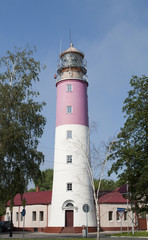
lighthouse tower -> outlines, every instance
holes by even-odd
[[[93,195],[88,172],[89,150],[89,134],[88,111],[88,103],[87,90],[88,84],[86,75],[87,69],[86,61],[83,53],[74,48],[72,43],[69,48],[60,55],[57,70],[58,76],[56,84],[57,90],[56,122],[55,139],[54,168],[54,172],[52,196],[52,200],[51,207],[49,211],[48,226],[51,227],[53,232],[60,232],[65,228],[69,228],[76,232],[82,231],[82,226],[87,224],[86,221],[86,214],[83,209],[84,204],[89,204],[89,211],[87,214],[88,230],[94,229],[96,225],[94,205]]]

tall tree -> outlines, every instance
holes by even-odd
[[[15,48],[13,52],[8,51],[6,55],[0,59],[0,170],[0,200],[4,199],[6,201],[13,198],[18,192],[23,193],[26,189],[29,180],[36,180],[40,175],[40,170],[39,168],[44,159],[43,153],[37,150],[40,136],[42,136],[44,127],[46,122],[45,117],[41,115],[41,112],[45,103],[35,101],[39,93],[33,89],[35,82],[39,81],[39,74],[41,70],[40,62],[35,60],[33,56],[35,49],[31,49],[28,45],[24,50]]]
[[[101,168],[99,180],[96,185],[95,179],[93,177],[93,170],[89,160],[89,156],[86,158],[88,159],[87,164],[87,169],[89,177],[90,182],[92,187],[94,200],[95,206],[96,219],[97,225],[97,235],[96,239],[99,240],[100,240],[100,208],[98,202],[98,198],[100,190],[102,180],[104,172],[107,162],[109,156],[113,143],[114,142],[110,142],[109,146],[107,148],[106,146],[106,150],[105,159],[104,157],[103,162],[101,159],[102,165],[101,163],[102,167]],[[95,161],[97,161],[96,164],[96,168],[98,168],[98,162],[100,162],[100,155],[97,149],[94,147],[96,149],[95,156]],[[98,154],[98,158],[97,156]],[[99,164],[100,166],[100,163]]]
[[[131,202],[137,203],[137,208],[140,207],[138,211],[143,211],[148,210],[148,173],[148,112],[148,77],[144,76],[141,77],[133,76],[130,81],[131,89],[128,93],[128,97],[125,99],[123,109],[122,109],[125,114],[126,121],[125,122],[124,127],[122,127],[117,137],[116,141],[113,145],[109,159],[114,160],[114,162],[109,172],[109,176],[113,172],[117,173],[119,178],[123,180],[129,184],[129,189],[131,193],[130,197]]]
[[[53,176],[53,169],[47,169],[41,172],[41,176],[35,183],[36,188],[37,186],[39,187],[41,191],[45,191],[52,190]]]

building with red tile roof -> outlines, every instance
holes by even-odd
[[[100,205],[101,203],[104,204],[126,204],[127,202],[127,200],[123,197],[121,193],[116,191],[115,191],[108,193],[99,198],[98,202],[99,202]]]
[[[126,185],[124,185],[120,187],[111,192],[103,192],[105,193],[101,195],[98,200],[100,211],[100,224],[101,230],[106,231],[114,231],[118,230],[119,231],[121,227],[121,220],[122,222],[122,229],[125,230],[132,228],[132,217],[131,206],[128,200],[124,197],[127,196],[127,189]]]
[[[14,197],[13,216],[13,224],[15,228],[19,229],[23,228],[23,219],[22,212],[24,207],[22,206],[23,204],[23,200],[24,198],[26,203],[25,205],[25,209],[26,213],[24,218],[25,224],[25,228],[26,230],[35,231],[41,231],[45,230],[48,225],[48,214],[50,211],[51,201],[52,195],[52,191],[39,191],[39,188],[37,188],[37,192],[27,192],[23,194],[22,199],[20,194],[18,194]],[[10,220],[10,210],[9,208],[10,202],[8,202],[7,205],[8,206],[6,210],[5,220]]]
[[[121,224],[122,220],[122,225],[123,231],[132,227],[132,215],[131,208],[130,204],[124,196],[126,192],[126,187],[125,185],[118,188],[111,192],[100,192],[100,198],[99,196],[98,201],[100,212],[100,227],[102,231],[120,230]],[[23,194],[23,198],[25,198],[26,202],[25,211],[26,209],[25,222],[25,229],[33,231],[48,231],[48,223],[50,215],[52,191],[39,191],[39,188],[37,192],[27,192]],[[23,228],[23,221],[22,212],[23,208],[22,204],[21,195],[17,194],[14,199],[13,216],[13,221],[14,227],[19,228]],[[9,220],[10,214],[9,205],[8,201],[8,206],[6,211],[5,220]],[[124,209],[123,218],[120,217],[118,211],[119,208]]]
[[[27,192],[23,194],[23,200],[25,197],[26,201],[26,205],[37,205],[39,204],[44,205],[51,204],[52,191],[40,191],[36,192]],[[14,197],[14,206],[22,206],[22,203],[21,196],[22,195],[18,194]],[[8,202],[8,207],[10,203],[11,202]]]

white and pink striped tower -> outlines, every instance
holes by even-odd
[[[56,124],[55,139],[54,171],[52,198],[52,203],[49,212],[49,227],[51,227],[53,232],[61,232],[62,229],[68,228],[78,232],[82,231],[82,226],[86,224],[86,214],[83,210],[83,205],[88,204],[91,210],[87,213],[88,221],[88,229],[90,230],[96,228],[96,223],[94,205],[92,190],[88,173],[87,168],[89,157],[89,134],[88,111],[88,104],[87,89],[88,85],[86,73],[87,71],[86,61],[83,53],[75,49],[71,43],[70,48],[69,48],[60,55],[60,57],[57,70],[58,76],[56,84],[57,90]]]

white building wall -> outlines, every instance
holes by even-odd
[[[90,212],[88,214],[88,226],[96,226],[95,212],[94,207],[93,195],[91,189],[87,168],[88,154],[89,153],[88,132],[89,131],[88,127],[81,125],[73,125],[63,125],[56,128],[55,145],[54,173],[51,210],[49,214],[49,226],[52,227],[57,227],[55,226],[64,227],[65,225],[65,212],[64,203],[67,201],[72,201],[74,206],[74,226],[81,227],[86,224],[86,213],[83,212],[82,208],[83,204],[89,204],[90,208]],[[72,131],[72,139],[66,139],[66,133],[67,129]],[[72,155],[72,163],[67,164],[66,159],[66,155]],[[72,191],[66,191],[67,183],[72,183]]]
[[[27,205],[25,208],[26,212],[25,219],[24,217],[25,223],[25,228],[40,228],[47,227],[48,217],[48,212],[50,207],[46,205]],[[13,223],[14,227],[18,227],[22,228],[23,226],[23,217],[21,217],[21,213],[23,209],[23,207],[21,206],[14,206],[13,209]],[[8,206],[6,210],[5,220],[8,220],[8,215],[10,221],[10,210]],[[33,217],[33,212],[36,212],[36,219],[34,222]],[[43,220],[40,219],[40,212],[43,212]]]

